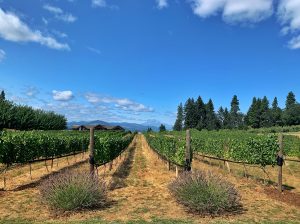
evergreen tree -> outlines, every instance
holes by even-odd
[[[242,113],[240,113],[239,101],[236,95],[234,95],[231,102],[230,117],[230,123],[229,127],[232,128],[238,128],[242,126],[243,124],[243,117]]]
[[[264,97],[261,101],[260,116],[260,127],[270,127],[272,124],[271,116],[271,112],[269,106],[269,101],[265,95]]]
[[[182,125],[183,127],[183,118],[184,120],[183,113],[183,107],[181,102],[179,106],[178,105],[177,114],[177,118],[174,125],[173,130],[177,131],[181,131],[183,129]]]
[[[224,119],[225,121],[224,110],[222,106],[221,106],[218,111],[217,114],[217,118],[220,124],[221,128],[224,128]]]
[[[299,105],[296,101],[296,98],[293,92],[289,92],[289,93],[286,100],[286,106],[285,110],[283,114],[284,123],[287,125],[299,125],[300,123],[300,103]]]
[[[229,129],[230,128],[230,124],[231,120],[230,122],[231,118],[230,120],[230,114],[227,108],[226,107],[224,111],[224,115],[223,128],[225,129]]]
[[[289,126],[292,125],[300,125],[300,104],[297,103],[295,104],[288,108],[290,109],[285,110],[283,118],[284,118],[285,124]]]
[[[199,96],[196,102],[196,116],[197,124],[196,128],[199,130],[201,130],[206,128],[206,110],[205,105],[201,97]]]
[[[4,90],[2,90],[0,96],[0,100],[3,101],[6,99]]]
[[[206,105],[206,125],[207,123],[206,129],[210,130],[214,130],[218,128],[218,121],[216,115],[214,111],[214,107],[213,102],[210,98],[208,102]]]
[[[185,104],[184,109],[184,128],[187,129],[192,128],[196,128],[197,124],[197,121],[196,106],[193,98],[189,98]]]
[[[166,129],[165,125],[161,124],[159,128],[159,132],[165,132],[166,130]]]
[[[152,128],[150,127],[148,127],[147,132],[148,133],[152,132]]]
[[[279,109],[277,97],[275,97],[272,104],[271,115],[271,120],[272,126],[276,126],[280,125],[279,126],[283,124],[282,117],[282,111],[280,107]]]
[[[252,101],[252,103],[247,113],[246,118],[246,124],[252,127],[253,128],[258,128],[260,127],[261,107],[261,99],[254,97]]]
[[[287,97],[286,100],[286,110],[290,109],[290,108],[296,104],[296,100],[295,95],[292,91],[290,92],[289,92]]]

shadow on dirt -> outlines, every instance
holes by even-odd
[[[120,165],[117,169],[112,176],[112,179],[110,184],[109,189],[112,190],[123,188],[127,186],[125,182],[126,182],[126,179],[129,175],[132,168],[132,166],[134,158],[135,149],[135,145],[133,145],[129,150],[127,155],[125,159]]]

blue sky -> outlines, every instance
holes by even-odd
[[[237,94],[240,101],[242,111],[246,112],[254,96],[261,97],[265,95],[271,100],[277,95],[282,107],[289,90],[300,96],[300,0],[294,0],[153,0],[129,0],[125,1],[113,0],[0,0],[0,89],[6,90],[8,98],[18,103],[65,114],[70,121],[99,119],[107,121],[125,121],[141,123],[154,119],[167,124],[173,124],[178,104],[190,97],[202,96],[205,101],[212,97],[216,109],[220,106],[229,106],[232,95]]]

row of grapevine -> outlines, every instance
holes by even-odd
[[[276,156],[279,150],[278,139],[276,135],[272,134],[264,135],[260,135],[239,131],[238,132],[232,131],[203,131],[199,132],[193,132],[192,139],[192,146],[194,151],[203,154],[225,159],[252,164],[256,164],[261,166],[272,165],[276,165]]]
[[[6,131],[1,133],[0,134],[0,163],[9,165],[17,163],[27,163],[42,159],[53,158],[85,151],[88,149],[89,141],[89,132],[57,131]],[[105,152],[105,156],[103,153],[99,153],[98,159],[99,163],[105,160],[113,158],[115,151],[121,150],[117,147],[122,147],[128,145],[128,141],[132,139],[131,135],[124,132],[96,132],[95,135],[96,152]],[[117,144],[113,146],[107,146],[113,142],[117,142]]]
[[[180,165],[184,165],[185,157],[185,142],[177,138],[170,136],[166,136],[162,134],[156,134],[152,133],[150,134],[145,134],[147,141],[151,148],[155,150],[160,154],[165,157],[172,162]]]
[[[278,136],[274,134],[257,134],[244,131],[231,131],[227,130],[221,131],[202,131],[192,130],[191,135],[191,146],[194,152],[197,153],[214,157],[231,160],[233,161],[263,166],[276,164],[276,159],[279,148],[278,140]],[[157,134],[153,133],[145,135],[150,146],[164,155],[172,161],[182,164],[184,163],[185,147],[185,132],[170,132],[166,133],[161,133]],[[284,142],[285,153],[291,156],[299,155],[300,151],[300,139],[293,136],[285,136]]]
[[[96,134],[95,139],[95,161],[97,166],[101,165],[113,160],[121,154],[123,150],[125,150],[133,140],[134,134],[128,134],[124,135],[122,134],[118,134],[120,135],[97,136]]]

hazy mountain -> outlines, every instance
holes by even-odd
[[[69,129],[74,125],[96,125],[98,124],[112,126],[116,126],[118,125],[126,129],[126,130],[135,131],[145,131],[150,127],[152,130],[157,131],[159,130],[160,122],[156,120],[149,120],[146,122],[141,124],[124,122],[107,122],[99,120],[94,120],[96,121],[84,121],[72,122],[68,122],[68,125],[67,125]],[[169,125],[165,124],[165,125],[167,129],[171,129],[171,125]]]

